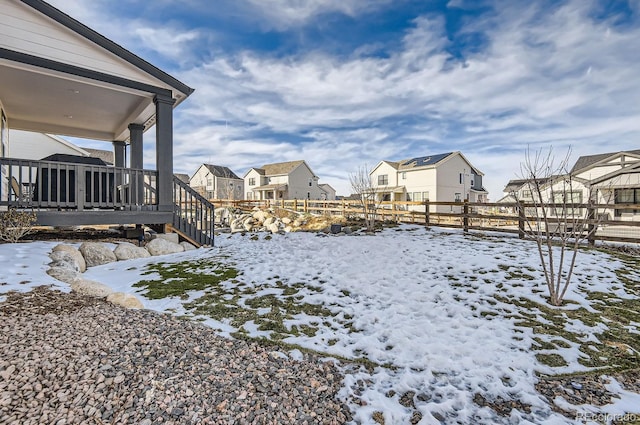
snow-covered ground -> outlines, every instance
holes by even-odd
[[[281,300],[296,300],[301,303],[320,305],[332,313],[321,318],[301,311],[285,318],[284,325],[290,330],[311,326],[315,332],[292,332],[283,339],[286,343],[349,359],[366,359],[370,367],[348,368],[342,395],[350,403],[358,423],[373,423],[372,413],[382,412],[387,424],[408,424],[416,410],[422,414],[420,424],[459,423],[522,423],[549,424],[572,423],[569,419],[552,411],[547,401],[535,391],[536,373],[558,373],[577,372],[587,369],[576,360],[583,356],[578,345],[569,341],[556,350],[568,364],[553,368],[537,361],[534,337],[544,340],[545,336],[517,324],[518,306],[510,300],[523,299],[546,306],[546,290],[534,244],[509,237],[479,237],[454,231],[428,230],[415,226],[402,226],[371,236],[317,236],[308,232],[253,238],[236,234],[217,237],[215,247],[168,256],[114,263],[87,270],[85,277],[105,283],[117,291],[136,293],[148,309],[188,315],[186,304],[206,295],[219,294],[232,302],[231,289],[242,286],[233,302],[240,307],[253,298],[269,294]],[[186,262],[211,265],[221,263],[240,271],[238,277],[221,285],[229,292],[194,291],[187,296],[153,300],[144,298],[145,288],[132,287],[137,282],[161,277],[156,271],[148,275],[149,264]],[[55,244],[39,242],[0,245],[0,294],[9,290],[26,290],[41,283],[67,287],[46,275],[47,254]],[[615,272],[624,266],[620,261],[600,252],[592,251],[579,254],[573,285],[565,298],[574,302],[560,309],[592,308],[587,300],[588,291],[608,293],[623,299],[630,297]],[[620,396],[612,404],[599,408],[592,406],[571,406],[580,412],[603,412],[611,414],[640,411],[640,395],[626,392],[614,381],[608,388]],[[205,322],[225,335],[238,330],[253,336],[269,337],[271,333],[251,321],[239,325],[231,320],[206,318]],[[478,393],[486,399],[517,400],[532,407],[530,414],[513,409],[508,418],[472,401]],[[567,325],[568,331],[594,339],[607,327],[606,323],[587,324],[575,319]],[[405,393],[415,393],[414,406],[408,407],[400,399]],[[630,332],[639,332],[640,323],[631,323]],[[271,308],[256,309],[259,314],[269,314]],[[365,402],[356,405],[351,395]]]

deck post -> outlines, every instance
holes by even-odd
[[[158,173],[157,192],[158,211],[173,211],[173,118],[172,113],[175,100],[167,96],[155,95],[154,100],[156,107],[156,164]]]
[[[130,136],[130,168],[135,169],[143,169],[143,137],[144,125],[131,123],[128,127]],[[129,202],[136,205],[142,205],[144,202],[144,180],[142,176],[131,176],[131,179],[129,183],[132,187],[131,188],[130,198]]]

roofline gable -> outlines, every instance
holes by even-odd
[[[640,172],[640,161],[636,164],[635,164],[615,170],[607,174],[595,179],[589,182],[592,185],[597,184],[610,179],[617,176],[634,172]]]
[[[194,92],[194,89],[190,87],[148,62],[104,36],[42,0],[20,0],[20,1],[71,30],[124,60],[168,85],[185,94],[185,98]]]
[[[629,151],[620,151],[611,154],[608,156],[600,160],[590,164],[584,167],[574,170],[572,167],[571,174],[578,174],[588,170],[604,164],[615,158],[623,155],[627,156],[631,156],[635,158],[640,159],[640,155]],[[584,155],[576,160],[576,164],[584,157]],[[575,169],[575,163],[574,166]]]

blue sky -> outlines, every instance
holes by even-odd
[[[151,2],[144,0],[49,0],[55,6],[196,89],[195,93],[175,110],[175,171],[192,174],[203,161],[228,166],[241,176],[251,167],[273,162],[305,159],[323,183],[330,183],[341,195],[349,194],[348,174],[362,165],[458,150],[483,172],[491,201],[499,199],[506,181],[518,177],[526,149],[552,148],[562,156],[571,145],[573,161],[582,155],[640,148],[640,0],[495,0],[158,0]],[[145,165],[154,166],[153,143],[146,143]]]

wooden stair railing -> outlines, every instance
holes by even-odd
[[[190,242],[198,246],[208,245],[213,247],[214,243],[214,218],[215,206],[186,183],[174,176],[173,183],[174,209],[172,231],[177,233]]]

